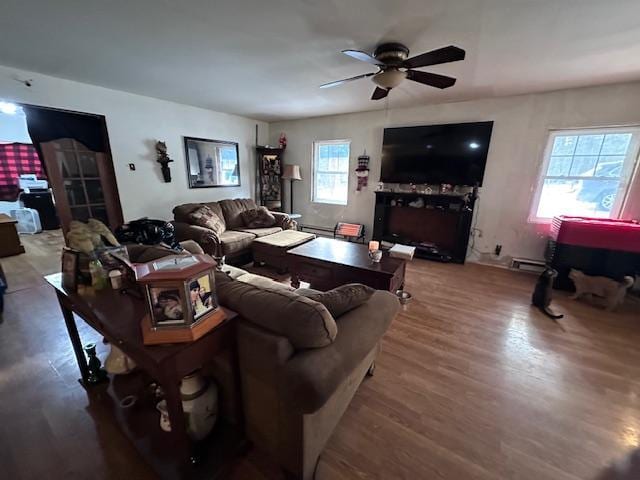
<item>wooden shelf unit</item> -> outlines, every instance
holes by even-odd
[[[454,194],[428,194],[413,192],[395,192],[377,191],[376,197],[373,238],[377,240],[416,246],[416,257],[463,264],[465,260],[471,228],[475,201],[473,194],[458,195]],[[413,207],[408,204],[422,198],[424,207]]]

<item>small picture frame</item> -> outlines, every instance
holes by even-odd
[[[184,294],[174,285],[159,285],[149,284],[147,288],[150,307],[152,324],[156,327],[178,327],[191,324],[188,320],[189,312],[185,301]]]
[[[70,292],[76,292],[78,283],[79,257],[80,252],[64,246],[62,254],[61,266],[62,274],[62,285],[64,289]]]
[[[192,279],[189,283],[189,298],[192,317],[194,322],[198,321],[202,316],[218,307],[214,292],[212,288],[214,281],[211,271]]]

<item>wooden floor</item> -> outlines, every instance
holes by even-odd
[[[607,313],[558,295],[553,308],[566,316],[557,324],[529,306],[534,276],[478,265],[449,265],[417,260],[408,265],[407,288],[415,298],[399,315],[384,339],[375,376],[364,381],[322,455],[316,479],[513,479],[526,480],[639,479],[640,473],[616,476],[605,469],[610,463],[635,450],[640,445],[640,304],[629,298],[619,312]],[[84,391],[76,381],[78,373],[52,291],[39,278],[58,268],[60,235],[23,237],[28,254],[1,260],[10,284],[0,338],[0,477],[10,479],[70,478],[113,479],[149,479],[156,478],[100,408],[90,404]],[[266,456],[252,450],[236,466],[232,479],[280,479],[279,472]],[[84,341],[96,336],[86,327],[80,331]]]

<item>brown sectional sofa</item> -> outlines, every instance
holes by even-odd
[[[199,244],[205,252],[215,257],[226,256],[228,263],[242,264],[251,261],[251,244],[255,238],[270,235],[286,229],[296,229],[296,223],[286,213],[276,212],[270,212],[276,219],[276,226],[265,228],[246,228],[243,223],[241,212],[258,208],[254,200],[250,199],[231,199],[215,202],[181,204],[173,208],[175,233],[178,241],[193,240]],[[189,214],[203,205],[207,206],[225,223],[225,230],[218,234],[209,229],[189,223]]]
[[[246,433],[253,444],[270,455],[273,461],[281,466],[289,478],[312,480],[321,453],[366,374],[370,372],[379,351],[381,340],[400,308],[397,297],[389,292],[378,290],[363,304],[334,319],[325,306],[305,296],[313,290],[295,290],[284,284],[226,265],[223,272],[215,271],[216,291],[220,304],[240,313],[237,334],[241,385]],[[232,371],[227,364],[215,370],[216,379],[227,394],[223,396],[225,410],[234,418],[234,380],[223,372]],[[149,261],[174,253],[165,247],[134,245],[128,247],[132,261]],[[197,243],[185,241],[181,245],[190,253],[203,253]]]
[[[312,479],[321,452],[365,376],[370,370],[380,349],[380,341],[400,308],[397,297],[389,292],[379,290],[365,303],[335,319],[323,305],[270,280],[230,267],[225,267],[232,275],[217,272],[216,276],[217,292],[220,303],[240,313],[242,319],[238,326],[238,346],[246,428],[249,439],[282,467],[289,477],[305,480]]]

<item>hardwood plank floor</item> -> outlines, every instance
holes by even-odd
[[[375,376],[364,381],[321,457],[316,479],[516,479],[520,480],[639,479],[640,472],[615,475],[605,469],[610,463],[636,450],[640,443],[640,301],[629,297],[619,311],[611,313],[568,299],[566,294],[557,291],[554,309],[566,316],[556,323],[529,305],[535,276],[473,264],[461,266],[416,260],[408,265],[406,287],[415,297],[401,312],[385,337]],[[5,478],[20,479],[49,478],[146,479],[156,478],[101,407],[91,404],[77,381],[77,370],[53,293],[41,280],[41,275],[58,269],[60,236],[49,234],[23,238],[28,254],[1,260],[9,281],[4,323],[0,325],[0,446],[0,462]],[[231,479],[280,479],[279,470],[266,455],[252,449],[235,467]],[[82,340],[97,339],[94,331],[81,327]]]

